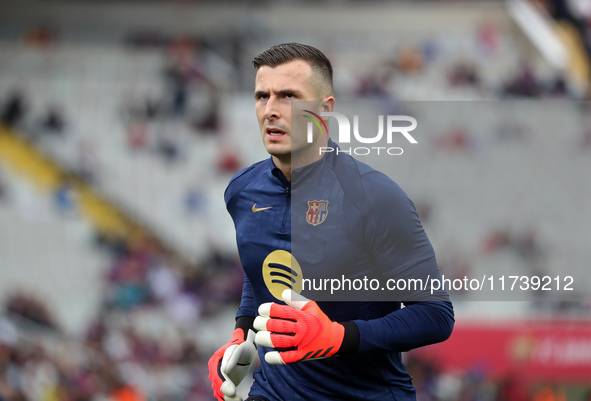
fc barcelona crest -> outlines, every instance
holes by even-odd
[[[306,214],[306,220],[310,225],[316,226],[322,223],[326,220],[328,213],[328,205],[329,201],[323,200],[318,201],[314,200],[312,201],[308,201],[308,210]]]

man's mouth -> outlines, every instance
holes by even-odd
[[[266,134],[270,136],[281,136],[286,134],[285,131],[282,130],[277,128],[271,127],[267,127],[266,130]]]

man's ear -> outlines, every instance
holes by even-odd
[[[321,112],[331,112],[334,110],[335,100],[333,96],[328,97],[324,98],[321,104]]]

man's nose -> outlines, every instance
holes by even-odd
[[[277,98],[273,96],[271,96],[268,100],[266,106],[264,115],[267,120],[276,119],[280,117],[279,107],[279,103]]]

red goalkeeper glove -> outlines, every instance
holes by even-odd
[[[351,322],[342,323],[332,322],[316,303],[290,290],[285,290],[281,296],[288,306],[272,303],[264,303],[259,308],[259,315],[254,322],[254,329],[259,330],[254,341],[259,345],[277,349],[265,354],[265,361],[270,364],[284,364],[330,357],[336,354],[340,355],[356,351],[359,343],[359,333],[356,325]]]
[[[248,372],[255,358],[256,352],[256,346],[254,342],[255,333],[251,330],[242,328],[236,328],[233,333],[230,341],[215,352],[208,362],[209,376],[216,399],[220,401],[242,401],[242,399],[236,392],[236,388],[244,378]],[[249,331],[246,339],[244,334],[245,330]]]

